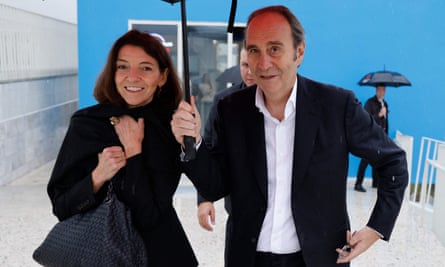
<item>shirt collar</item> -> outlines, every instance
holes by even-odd
[[[288,100],[286,104],[285,113],[285,119],[292,114],[296,108],[296,99],[298,80],[298,75],[295,80],[295,82]],[[258,108],[260,112],[269,116],[271,116],[265,105],[263,92],[260,90],[258,86],[257,86],[256,90],[255,103],[256,107]]]

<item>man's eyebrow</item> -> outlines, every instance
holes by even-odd
[[[278,46],[282,46],[284,45],[283,42],[279,41],[271,41],[267,42],[267,45],[269,46],[273,45]],[[248,50],[253,48],[257,48],[259,46],[252,44],[251,45],[247,45],[246,48]]]
[[[270,41],[266,44],[271,45],[277,45],[282,46],[283,44],[283,42],[279,41]]]
[[[248,45],[247,47],[246,45],[246,50],[252,49],[253,48],[257,48],[257,46],[255,45]]]

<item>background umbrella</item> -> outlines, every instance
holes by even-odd
[[[242,80],[242,78],[240,72],[240,66],[238,65],[225,69],[216,79],[216,81],[223,83],[229,83],[236,84],[241,82]]]
[[[382,84],[386,86],[398,87],[399,86],[411,86],[411,84],[408,79],[401,74],[396,72],[383,70],[385,71],[381,71],[371,72],[365,75],[358,83],[359,85],[364,86],[378,86],[376,85]]]

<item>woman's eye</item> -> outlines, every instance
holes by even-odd
[[[127,69],[127,66],[125,65],[117,65],[117,69],[119,70],[123,70]]]

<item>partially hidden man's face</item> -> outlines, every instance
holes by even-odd
[[[248,52],[248,61],[249,67],[259,88],[266,94],[279,94],[283,92],[289,92],[293,86],[296,78],[297,67],[301,64],[304,54],[305,45],[303,41],[295,50],[290,25],[282,15],[275,13],[266,13],[256,17],[250,22],[246,31],[246,48]]]
[[[248,62],[248,55],[247,50],[243,49],[240,54],[240,72],[242,79],[246,86],[250,86],[255,84],[255,81],[253,76],[250,70]]]
[[[383,99],[385,95],[386,91],[386,87],[384,86],[379,85],[379,86],[376,87],[376,95],[379,100]]]

